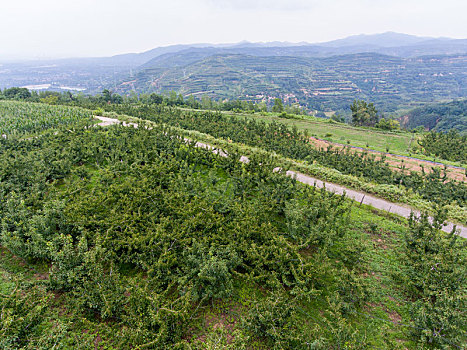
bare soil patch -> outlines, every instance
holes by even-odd
[[[408,173],[412,171],[420,173],[425,169],[425,172],[430,172],[432,168],[439,168],[439,170],[443,171],[444,167],[443,165],[434,163],[426,160],[409,158],[388,153],[385,153],[386,158],[386,162],[393,170]],[[451,166],[447,166],[446,169],[447,178],[450,179],[463,182],[467,182],[467,178],[465,170],[457,168]],[[326,148],[331,146],[341,149],[348,146],[338,144],[328,141],[311,137],[309,142],[318,148]],[[364,152],[375,155],[377,159],[381,159],[383,154],[381,152],[372,150],[362,150],[351,146],[352,151],[360,153]]]

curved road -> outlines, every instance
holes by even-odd
[[[377,197],[350,189],[331,183],[322,181],[306,175],[292,171],[287,171],[287,175],[295,178],[300,182],[310,185],[315,185],[319,188],[325,187],[328,190],[340,194],[344,194],[348,197],[360,203],[366,204],[378,209],[393,213],[408,218],[413,211],[416,216],[420,216],[420,212],[409,207],[402,206]],[[455,225],[460,236],[467,238],[467,227],[460,225]],[[451,232],[454,227],[453,223],[448,223],[441,229],[446,232]]]
[[[343,195],[344,194],[349,198],[363,204],[371,206],[377,209],[382,210],[399,215],[403,217],[408,218],[412,212],[419,217],[420,211],[376,197],[369,194],[357,191],[332,183],[323,181],[301,173],[288,170],[285,175],[295,178],[298,181],[305,184],[315,186],[319,188],[325,187],[328,191]],[[126,123],[116,119],[98,116],[95,117],[102,122],[96,125],[107,126],[115,124],[121,124],[125,126],[139,127],[134,123]],[[218,154],[224,157],[228,157],[227,153],[210,145],[201,142],[197,142],[195,147],[200,147],[208,149],[212,149],[214,153]],[[459,235],[467,239],[467,227],[460,225],[456,225],[456,229]],[[442,230],[449,233],[451,232],[455,225],[451,223],[446,223]],[[238,160],[247,164],[250,160],[245,156],[243,156]],[[279,171],[281,168],[275,168],[274,171]]]

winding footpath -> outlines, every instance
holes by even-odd
[[[420,212],[412,208],[398,204],[373,196],[369,194],[357,191],[332,183],[323,181],[301,173],[289,170],[285,174],[304,184],[315,186],[318,188],[324,188],[329,191],[345,196],[360,203],[371,206],[377,209],[396,214],[403,217],[408,218],[412,212],[417,216],[420,216]],[[102,122],[97,124],[100,126],[107,126],[115,124],[121,124],[124,126],[129,126],[138,127],[137,123],[127,123],[116,119],[98,116],[96,118]],[[455,226],[458,233],[461,237],[467,238],[467,227],[461,225],[455,225],[449,222],[441,229],[444,231],[450,233]],[[212,146],[201,142],[197,142],[196,147],[204,148],[213,150],[214,153],[224,157],[228,157],[228,154],[223,151]],[[249,159],[245,156],[243,156],[238,160],[244,163],[248,163]],[[279,171],[281,168],[275,168],[274,171]]]

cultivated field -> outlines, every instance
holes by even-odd
[[[377,210],[334,193],[298,182],[276,169],[277,165],[325,168],[317,162],[335,166],[336,179],[344,179],[344,172],[381,182],[382,188],[398,189],[383,182],[399,179],[421,196],[444,203],[462,203],[462,186],[421,176],[401,177],[377,161],[356,154],[316,151],[305,136],[287,128],[226,119],[221,115],[188,112],[162,107],[120,106],[127,114],[144,115],[151,125],[139,127],[145,120],[109,112],[103,113],[106,118],[117,117],[128,124],[115,125],[113,120],[100,118],[103,124],[88,128],[90,112],[75,110],[72,124],[59,107],[17,104],[17,110],[28,107],[31,113],[17,113],[27,125],[45,110],[51,112],[38,125],[27,127],[27,137],[0,137],[0,348],[11,349],[277,349],[417,349],[428,346],[461,348],[465,341],[465,286],[463,282],[467,252],[460,238],[438,230],[446,219],[447,211],[437,210],[432,224],[427,216],[409,219]],[[185,138],[223,147],[226,158]],[[0,116],[14,121],[14,105]],[[249,163],[237,161],[248,150]]]
[[[425,166],[422,162],[419,162],[427,168],[437,165],[432,162],[460,167],[464,167],[464,164],[448,161],[434,157],[427,156],[421,153],[421,149],[416,140],[421,135],[403,131],[391,132],[380,131],[370,128],[354,127],[350,125],[314,117],[283,118],[276,115],[247,114],[227,113],[225,114],[242,118],[249,118],[268,123],[274,122],[278,122],[291,127],[295,127],[300,131],[307,131],[312,138],[313,142],[319,147],[326,147],[330,144],[341,145],[348,145],[371,151],[372,150],[391,154],[393,158],[397,158],[397,155],[401,155],[428,161]],[[395,161],[403,160],[413,164],[419,163],[416,159],[411,161],[406,158],[401,158]],[[460,174],[465,172],[461,169],[449,171]],[[412,171],[420,167],[411,166]],[[454,175],[459,179],[459,175]]]

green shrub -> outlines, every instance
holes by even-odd
[[[233,289],[233,283],[231,270],[239,264],[240,260],[235,251],[228,249],[216,248],[212,248],[208,251],[200,244],[195,242],[192,248],[185,251],[184,257],[186,264],[185,274],[180,280],[181,285],[190,285],[192,297],[196,301],[204,299],[229,297],[232,293]]]
[[[431,224],[427,215],[423,215],[418,219],[412,216],[409,221],[410,231],[404,236],[404,251],[403,260],[407,291],[414,302],[409,308],[413,327],[411,333],[416,341],[429,346],[442,348],[453,344],[461,344],[465,339],[467,320],[467,292],[466,288],[467,274],[465,267],[467,263],[465,252],[466,243],[453,233],[447,234],[440,230],[446,217],[446,210],[438,210]]]
[[[270,295],[265,299],[255,304],[250,311],[248,319],[245,320],[244,327],[255,337],[266,339],[273,349],[298,349],[306,343],[306,340],[301,338],[296,331],[296,309],[290,300],[276,293]]]
[[[49,298],[43,289],[38,288],[34,288],[29,290],[20,292],[17,288],[7,295],[0,294],[0,349],[17,349],[25,347],[30,341],[32,336],[39,330],[44,319],[43,317],[49,306]]]

